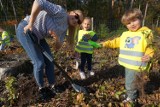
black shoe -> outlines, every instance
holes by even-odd
[[[39,90],[39,95],[37,99],[35,100],[38,102],[46,102],[50,100],[52,99],[50,98],[53,98],[56,94],[48,87],[46,87]]]
[[[46,92],[48,96],[48,97],[53,98],[56,94],[56,93],[52,91],[50,87],[46,87]]]
[[[62,93],[65,89],[62,87],[58,86],[55,86],[50,88],[52,91],[52,92],[56,94],[57,93]]]
[[[39,94],[38,101],[46,101],[50,99],[47,93],[46,88],[42,88],[39,90]]]

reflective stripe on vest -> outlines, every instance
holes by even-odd
[[[140,67],[140,66],[143,67],[147,66],[147,64],[141,61],[136,61],[130,60],[123,58],[119,58],[119,61],[126,63],[129,65],[137,66]]]
[[[95,35],[95,32],[93,31],[89,31],[79,30],[78,35],[78,42],[75,49],[77,52],[83,53],[87,53],[92,54],[93,52],[93,45],[92,47],[90,43],[89,45],[89,42],[82,41],[82,39],[85,34],[89,34],[91,37]]]
[[[79,42],[79,45],[91,46],[88,42],[84,42],[83,41]]]
[[[144,55],[144,52],[140,52],[132,51],[133,52],[125,50],[120,50],[120,53],[124,55],[127,55],[140,57]]]
[[[77,52],[84,53],[82,52],[92,54],[93,52],[93,46],[92,46],[87,42],[80,41],[78,44],[78,46],[77,44],[75,49]]]
[[[132,51],[134,52],[124,50],[120,50],[121,55],[120,53],[119,58],[119,63],[123,64],[121,65],[125,65],[128,67],[126,68],[131,68],[135,70],[140,69],[141,68],[142,70],[144,66],[144,69],[147,65],[147,64],[141,61],[141,58],[144,54],[144,52],[140,52]],[[129,57],[126,57],[127,56]]]
[[[142,33],[143,32],[134,32],[126,31],[128,32],[124,32],[120,38],[120,48],[119,61],[118,59],[119,64],[127,68],[132,69],[138,71],[140,71],[146,69],[147,63],[141,61],[141,58],[144,54],[145,50],[147,46],[146,38],[145,37]]]

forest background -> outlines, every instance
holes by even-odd
[[[93,24],[92,28],[98,33],[101,38],[108,36],[116,35],[115,33],[121,34],[120,33],[125,30],[124,26],[122,25],[120,21],[121,17],[124,12],[125,11],[130,8],[139,8],[143,12],[144,18],[143,25],[145,25],[151,28],[152,29],[156,29],[157,31],[157,28],[160,24],[160,0],[48,0],[50,1],[60,5],[64,7],[67,11],[75,9],[80,9],[84,12],[85,16],[88,16],[93,18]],[[15,34],[15,30],[16,26],[20,20],[24,18],[25,16],[30,14],[31,10],[32,4],[34,0],[0,0],[0,26],[2,26],[7,29],[13,34]]]
[[[160,87],[159,83],[160,79],[160,52],[159,54],[160,40],[160,0],[48,0],[64,7],[68,11],[75,9],[79,9],[83,11],[85,15],[93,18],[93,24],[92,29],[97,33],[101,41],[109,38],[113,38],[120,35],[126,28],[122,25],[120,21],[121,17],[126,10],[130,8],[138,8],[142,11],[144,16],[143,25],[147,26],[154,31],[154,37],[156,37],[154,44],[158,47],[156,51],[155,56],[153,60],[153,67],[152,71],[147,78],[148,79],[147,84],[146,97],[142,97],[138,100],[142,107],[160,107]],[[118,54],[117,50],[111,49],[99,49],[95,51],[94,58],[94,69],[96,73],[95,77],[87,79],[86,81],[79,81],[82,86],[86,86],[94,92],[87,96],[83,96],[83,94],[75,93],[70,90],[69,85],[64,92],[57,96],[49,102],[39,105],[44,105],[48,107],[52,105],[56,106],[59,105],[64,105],[61,107],[66,107],[74,105],[87,105],[103,107],[103,106],[114,107],[125,107],[121,104],[119,95],[124,89],[124,71],[117,63],[117,58]],[[38,104],[34,101],[37,94],[37,88],[33,78],[33,76],[27,75],[20,75],[17,79],[17,84],[16,90],[18,94],[16,92],[12,93],[13,90],[9,90],[10,94],[5,91],[8,83],[12,82],[12,77],[8,82],[0,81],[0,107],[4,104],[13,105],[18,105],[19,107],[23,107],[27,105],[34,105],[37,107]],[[13,35],[15,35],[15,30],[18,24],[25,16],[30,14],[32,6],[34,0],[0,0],[0,25]],[[3,63],[7,65],[9,62],[20,61],[21,63],[21,59],[26,60],[26,56],[24,52],[20,46],[16,42],[5,52],[0,52],[0,60],[3,66]],[[55,55],[55,59],[60,63],[64,69],[68,68],[67,73],[74,79],[78,79],[77,72],[73,71],[72,65],[73,59],[70,58],[70,51],[66,50],[66,47],[64,46],[59,53]],[[57,71],[57,78],[58,83],[67,83]],[[23,72],[33,71],[27,67],[32,66],[25,63],[26,65],[19,68],[23,68]],[[48,41],[49,44],[53,44],[53,41]],[[12,83],[9,89],[13,89]],[[54,50],[52,46],[51,48],[52,52]],[[9,61],[6,64],[5,61]],[[19,64],[16,62],[17,66]],[[59,57],[64,56],[66,57]]]

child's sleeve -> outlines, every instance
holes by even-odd
[[[146,40],[147,44],[146,51],[145,50],[145,55],[150,55],[148,56],[153,57],[154,53],[153,39],[153,33],[151,31],[150,33],[147,37],[146,39],[147,41]]]
[[[89,40],[88,43],[95,48],[100,48],[102,46],[100,44],[91,40]]]
[[[115,48],[119,48],[120,46],[120,37],[116,38],[112,40],[109,40],[105,42],[100,43],[102,44],[102,47]]]
[[[98,37],[96,33],[91,39],[92,41],[96,42],[98,39]]]

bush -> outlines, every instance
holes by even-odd
[[[156,27],[155,30],[155,34],[159,36],[160,36],[160,27]]]
[[[16,34],[15,30],[15,26],[13,25],[11,26],[5,26],[5,30],[11,35],[15,35]]]
[[[99,38],[104,38],[108,36],[109,36],[109,29],[105,24],[101,24],[100,23],[99,28],[97,32],[97,35],[99,35]]]
[[[118,29],[111,32],[110,31],[108,27],[107,28],[105,24],[101,24],[98,31],[97,32],[98,36],[99,34],[99,38],[101,38],[101,39],[110,37],[115,36],[120,36],[123,32],[127,30],[127,28],[123,26],[120,26]]]
[[[120,26],[118,29],[110,33],[111,36],[120,36],[123,32],[127,30],[128,29],[123,26]]]

